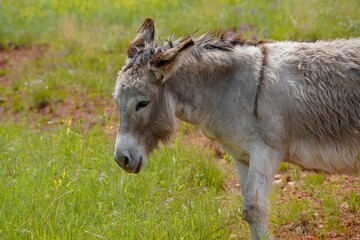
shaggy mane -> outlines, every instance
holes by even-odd
[[[214,51],[232,51],[237,45],[244,46],[256,46],[260,45],[264,43],[264,41],[250,41],[243,38],[241,34],[239,34],[229,37],[226,31],[215,31],[208,33],[204,34],[196,38],[194,38],[195,46],[192,53],[195,57],[199,58],[203,52]],[[139,47],[133,57],[124,65],[122,71],[126,71],[134,66],[139,67],[143,66],[148,63],[152,56],[161,52],[166,51],[177,46],[185,40],[194,36],[196,31],[185,38],[181,37],[175,40],[172,39],[172,34],[165,40],[160,39],[159,41],[152,44],[148,45],[141,49]]]

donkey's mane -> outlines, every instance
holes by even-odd
[[[200,58],[203,52],[216,51],[232,51],[237,45],[244,46],[255,46],[260,45],[264,43],[263,41],[250,41],[243,38],[241,34],[237,34],[233,36],[229,36],[228,32],[222,31],[215,31],[213,32],[207,33],[193,39],[195,44],[195,45],[191,54],[197,58]],[[151,44],[147,44],[142,48],[138,48],[136,52],[132,58],[124,65],[122,71],[125,71],[133,67],[141,67],[148,63],[152,56],[161,52],[166,51],[177,46],[189,38],[193,37],[196,32],[195,32],[186,37],[181,37],[175,40],[172,39],[172,33],[167,40],[159,39],[159,41],[155,41]]]
[[[235,46],[239,45],[244,46],[242,45],[256,46],[263,43],[263,41],[252,41],[244,39],[241,34],[238,34],[231,36],[225,31],[215,31],[203,35],[195,39],[196,46],[200,49],[210,50],[214,50],[229,51],[233,50]]]

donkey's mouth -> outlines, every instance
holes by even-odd
[[[140,172],[142,164],[143,164],[143,159],[141,156],[139,163],[134,172],[135,174],[136,172],[136,174]]]

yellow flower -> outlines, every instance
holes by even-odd
[[[62,176],[62,178],[65,178],[67,175],[67,173],[64,169]]]
[[[70,125],[71,127],[73,117],[70,117],[67,123],[68,128]]]
[[[66,125],[67,127],[66,134],[69,134],[71,130],[70,128],[71,126],[73,117],[70,117]]]
[[[55,188],[58,188],[59,186],[59,184],[57,180],[55,179],[53,179],[53,184]]]

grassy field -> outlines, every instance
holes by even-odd
[[[112,160],[112,142],[101,127],[96,127],[90,131],[82,132],[75,126],[69,126],[69,119],[63,126],[50,134],[37,131],[28,131],[25,127],[7,123],[1,127],[1,172],[2,180],[0,184],[1,197],[0,226],[1,239],[84,239],[104,238],[109,239],[176,239],[182,237],[197,239],[217,238],[228,235],[234,229],[240,230],[238,206],[233,206],[235,199],[223,194],[223,176],[212,161],[208,164],[209,154],[183,144],[185,139],[179,137],[171,148],[166,148],[154,155],[144,173],[138,176],[125,174],[117,168]],[[224,204],[229,201],[232,205]]]
[[[178,133],[169,146],[161,148],[152,155],[146,168],[138,175],[129,175],[120,170],[112,159],[118,116],[111,97],[117,73],[125,59],[126,48],[144,19],[149,16],[155,19],[159,36],[165,39],[171,32],[177,36],[186,35],[199,29],[200,33],[219,29],[240,32],[247,38],[264,39],[313,41],[319,39],[360,37],[360,6],[357,0],[339,1],[334,0],[278,1],[168,1],[48,0],[2,0],[0,6],[0,233],[0,239],[246,239],[250,236],[248,226],[241,218],[241,195],[234,167],[227,156],[215,151],[214,144],[205,140],[191,126],[180,124]],[[291,165],[283,164],[275,182],[271,199],[270,219],[272,232],[278,239],[360,239],[360,178],[306,173]]]

